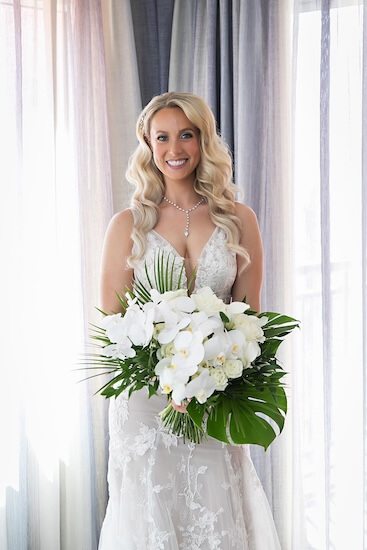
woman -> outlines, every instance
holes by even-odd
[[[225,301],[246,299],[253,309],[259,311],[262,274],[262,244],[256,217],[251,209],[234,201],[235,187],[232,182],[232,162],[227,148],[217,132],[213,114],[205,102],[194,94],[170,92],[152,99],[142,112],[137,125],[138,146],[130,162],[126,177],[137,187],[130,208],[115,215],[107,230],[102,259],[101,282],[101,308],[107,312],[117,312],[122,308],[115,293],[132,286],[133,274],[147,284],[144,264],[151,272],[157,248],[175,255],[183,263],[187,282],[194,272],[195,278],[192,288],[198,289],[208,285]],[[100,540],[99,550],[186,550],[201,549],[274,550],[280,547],[266,498],[252,464],[247,447],[225,445],[211,438],[195,446],[167,432],[160,424],[158,414],[166,405],[166,396],[154,396],[148,400],[145,390],[133,393],[130,399],[124,394],[110,403],[110,452],[108,477],[110,497]],[[178,411],[185,412],[185,407],[173,404]]]

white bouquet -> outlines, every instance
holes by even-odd
[[[130,394],[147,386],[149,396],[159,393],[165,394],[178,405],[187,405],[187,414],[176,411],[170,403],[161,413],[162,422],[174,433],[197,443],[206,435],[228,443],[254,443],[267,447],[277,435],[269,421],[278,425],[279,431],[283,428],[287,402],[281,379],[285,374],[274,356],[283,337],[299,324],[294,319],[275,313],[254,314],[245,302],[233,302],[226,304],[207,286],[190,295],[186,289],[167,290],[173,284],[167,275],[172,268],[167,260],[165,276],[157,269],[156,288],[147,289],[139,281],[135,281],[134,292],[129,291],[121,302],[125,310],[124,314],[105,315],[99,327],[94,327],[94,339],[98,341],[99,353],[91,356],[92,368],[105,367],[115,375],[98,392],[107,397],[117,396],[127,388]]]

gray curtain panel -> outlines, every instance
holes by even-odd
[[[174,0],[132,0],[130,4],[138,65],[141,97],[143,105],[146,105],[153,96],[161,93],[167,90],[168,85],[170,53],[172,22],[174,4]]]
[[[155,28],[160,14],[161,2],[148,2],[152,19],[144,28],[142,44],[136,43],[140,80],[144,87],[143,95],[147,100],[155,94],[167,90],[167,84],[161,76],[169,51],[167,40],[171,38],[169,61],[168,90],[191,91],[206,99],[217,119],[219,130],[230,147],[234,158],[235,181],[241,194],[238,198],[253,208],[258,216],[264,243],[265,257],[265,272],[262,303],[264,309],[287,310],[284,303],[287,285],[284,235],[287,231],[284,205],[288,192],[289,181],[285,167],[288,152],[284,137],[283,125],[288,125],[283,87],[285,57],[285,43],[280,35],[286,26],[282,21],[286,14],[279,3],[256,0],[249,2],[238,0],[177,0],[173,3],[167,2],[169,11],[173,4],[172,29]],[[280,502],[284,484],[283,468],[286,461],[282,447],[274,445],[265,455],[260,449],[253,448],[253,458],[280,529],[284,526],[285,507],[275,510],[275,502]],[[139,27],[134,31],[136,42],[141,34],[148,3],[131,1],[134,22]],[[152,35],[157,41],[153,49],[147,43]],[[164,57],[157,63],[157,52],[164,50]],[[165,13],[167,24],[170,19]]]

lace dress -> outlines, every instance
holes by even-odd
[[[229,446],[211,438],[199,445],[183,443],[182,439],[170,434],[161,426],[158,414],[167,404],[166,396],[154,396],[148,399],[145,389],[132,394],[130,400],[123,394],[111,401],[109,412],[110,437],[108,474],[109,500],[98,550],[281,550],[268,503],[251,460],[247,446]],[[195,289],[209,285],[217,295],[228,302],[236,271],[236,256],[226,248],[224,231],[217,227],[204,248],[198,261]],[[144,260],[150,270],[153,265],[156,247],[180,257],[173,247],[154,230],[147,235],[148,245]],[[143,263],[135,272],[139,280],[146,281]],[[177,261],[177,275],[181,263]]]

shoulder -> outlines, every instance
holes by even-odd
[[[111,219],[109,223],[107,231],[114,233],[119,233],[123,231],[124,235],[129,234],[130,235],[133,229],[134,225],[134,219],[132,210],[129,208],[115,214]]]
[[[253,221],[258,219],[257,218],[255,212],[248,206],[242,203],[236,202],[235,203],[235,213],[238,218],[242,221],[244,222],[249,221],[249,222]]]
[[[260,238],[260,233],[259,226],[256,214],[250,207],[246,205],[241,203],[235,202],[235,213],[241,222],[241,244],[247,248],[251,248],[254,241],[258,241]]]
[[[126,251],[130,251],[132,248],[132,241],[131,236],[134,226],[134,220],[132,212],[130,209],[126,209],[115,214],[111,219],[106,230],[105,241],[105,246],[109,249],[116,251],[121,249],[121,247]]]

